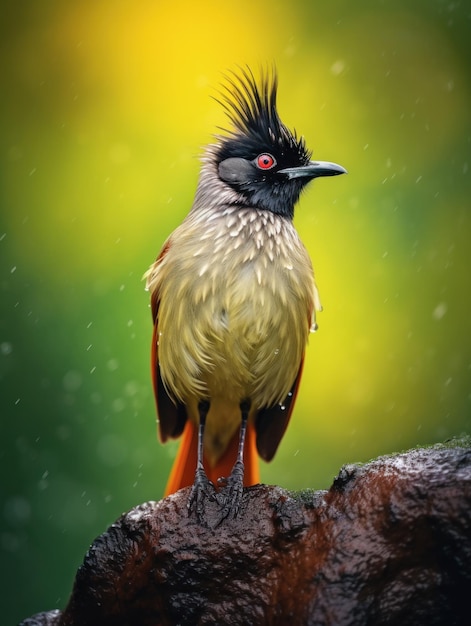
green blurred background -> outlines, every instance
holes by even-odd
[[[311,337],[302,387],[290,428],[273,463],[262,467],[262,480],[290,488],[328,488],[342,463],[360,461],[470,431],[471,353],[470,293],[471,9],[462,2],[393,0],[257,2],[241,0],[237,3],[139,0],[63,2],[3,2],[0,11],[1,46],[0,227],[1,280],[0,373],[1,438],[0,443],[1,622],[7,625],[35,612],[65,606],[76,571],[90,542],[124,511],[146,500],[160,498],[176,447],[157,443],[149,369],[150,311],[141,278],[167,236],[190,208],[199,170],[200,148],[226,119],[212,98],[225,70],[247,62],[256,69],[275,60],[279,71],[279,110],[285,123],[303,133],[316,158],[336,161],[349,169],[349,176],[316,181],[303,196],[296,215],[296,225],[313,258],[324,308],[318,333]]]

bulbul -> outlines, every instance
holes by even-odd
[[[316,328],[315,312],[321,308],[310,258],[293,225],[294,207],[304,187],[314,178],[345,173],[346,169],[332,162],[313,161],[304,141],[282,123],[277,111],[277,78],[275,70],[263,74],[258,82],[248,67],[229,74],[218,99],[230,119],[231,128],[216,136],[215,143],[206,147],[193,206],[181,225],[168,238],[155,262],[146,273],[154,325],[152,344],[152,367],[161,441],[183,436],[166,489],[166,495],[192,484],[188,507],[201,517],[206,497],[219,501],[222,518],[238,514],[243,486],[259,482],[257,452],[266,462],[272,460],[290,419],[300,381],[305,350],[310,331]]]

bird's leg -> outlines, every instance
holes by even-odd
[[[200,521],[204,512],[204,507],[205,499],[214,499],[215,495],[215,490],[214,486],[208,478],[205,471],[203,463],[203,444],[205,424],[210,405],[209,401],[199,401],[198,407],[199,417],[198,441],[197,458],[197,463],[194,482],[190,494],[187,507],[190,515],[194,511]]]
[[[239,511],[243,492],[244,468],[244,448],[247,425],[250,407],[250,400],[245,400],[240,403],[241,417],[241,423],[237,458],[230,475],[225,482],[226,484],[220,493],[216,496],[222,507],[219,523],[228,517],[236,517]]]

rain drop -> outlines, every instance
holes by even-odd
[[[17,496],[13,496],[6,501],[4,505],[4,517],[10,525],[15,526],[23,525],[29,522],[31,515],[31,506],[28,500],[22,496],[18,495]]]
[[[338,76],[344,72],[345,68],[345,61],[342,59],[338,59],[332,64],[330,69],[331,73],[335,76]]]
[[[438,321],[442,319],[446,314],[448,309],[447,304],[444,302],[440,302],[435,308],[432,313],[432,316],[434,320]]]
[[[117,359],[111,358],[113,359],[108,360],[107,365],[108,370],[111,371],[115,371],[119,368],[119,364]]]
[[[112,408],[114,412],[118,413],[124,411],[124,410],[126,406],[125,402],[123,398],[118,397],[113,400],[112,404]]]
[[[6,356],[11,354],[13,350],[13,345],[9,342],[2,342],[0,345],[0,352],[1,354]]]
[[[63,387],[67,392],[75,392],[81,387],[82,383],[82,376],[79,372],[74,370],[69,370],[64,376],[62,381]]]

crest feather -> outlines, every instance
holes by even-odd
[[[275,145],[298,153],[299,158],[308,161],[311,153],[307,150],[303,137],[299,138],[282,123],[277,111],[277,91],[278,83],[276,70],[263,72],[258,83],[249,67],[239,68],[239,72],[231,71],[225,76],[225,80],[219,93],[221,98],[214,98],[224,109],[233,126],[233,129],[222,129],[232,138],[248,137],[262,144]]]

